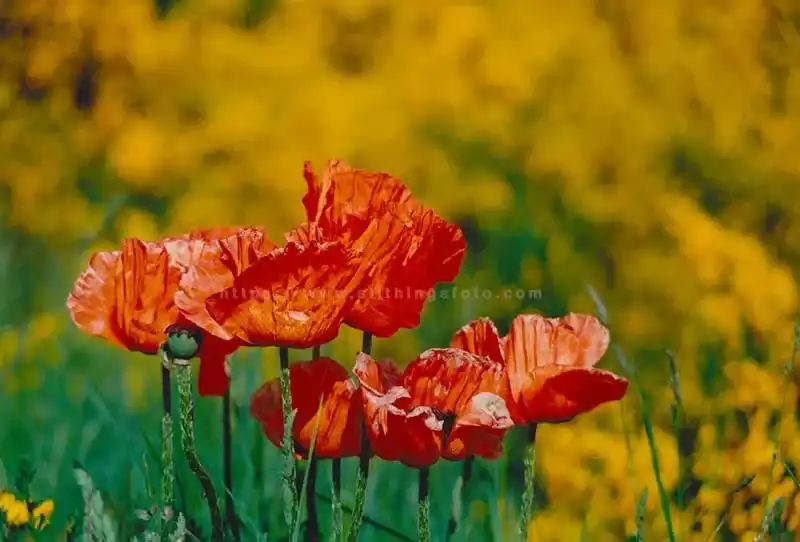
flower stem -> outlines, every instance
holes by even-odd
[[[172,401],[171,375],[170,373],[173,361],[166,349],[162,348],[160,353],[162,360],[161,370],[162,382],[162,393],[163,411],[161,432],[162,440],[162,495],[161,504],[162,508],[160,516],[163,522],[164,531],[166,534],[168,522],[165,518],[170,517],[174,504],[174,469]]]
[[[306,540],[309,542],[319,542],[319,527],[318,516],[316,506],[316,481],[318,469],[318,458],[312,457],[309,461],[306,494],[307,519]]]
[[[419,474],[418,501],[419,505],[418,512],[418,538],[419,542],[430,542],[430,511],[429,488],[429,475],[430,471],[428,467],[420,469]]]
[[[212,541],[221,542],[224,536],[222,519],[215,489],[208,473],[200,462],[196,449],[194,431],[194,407],[192,395],[192,385],[191,366],[186,362],[174,364],[180,400],[180,421],[182,446],[190,468],[200,483],[206,500],[208,504],[212,526]]]
[[[332,508],[332,515],[331,542],[340,542],[344,539],[343,520],[343,512],[341,498],[341,491],[342,461],[339,457],[332,460],[332,498],[331,502]]]
[[[524,490],[519,521],[519,531],[520,540],[524,541],[528,540],[528,531],[533,507],[535,475],[535,444],[537,425],[532,423],[528,428],[528,439],[524,461]]]
[[[224,470],[225,498],[227,519],[234,541],[240,540],[239,525],[234,506],[232,482],[232,441],[231,418],[231,405],[230,388],[225,393],[223,399],[223,448]]]
[[[454,487],[452,500],[453,504],[451,513],[451,517],[448,524],[447,540],[450,540],[457,531],[461,517],[463,502],[467,486],[471,478],[475,460],[475,456],[468,456],[463,462],[463,468],[459,482]]]
[[[359,458],[359,471],[356,492],[356,498],[352,516],[352,521],[348,536],[348,542],[357,542],[360,528],[363,520],[366,495],[371,457],[372,453],[367,431],[366,424],[362,421],[362,443],[361,452]],[[362,353],[371,354],[372,342],[372,334],[364,332],[362,338]]]
[[[289,349],[281,347],[279,351],[281,375],[282,403],[284,427],[284,433],[282,447],[282,452],[284,460],[284,519],[289,527],[289,531],[293,532],[299,506],[299,501],[296,483],[297,474],[294,453],[293,427],[294,415],[292,408],[289,366]]]

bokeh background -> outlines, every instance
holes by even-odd
[[[721,539],[750,540],[764,513],[764,493],[786,497],[789,527],[800,527],[800,499],[780,460],[770,474],[774,437],[788,466],[800,461],[794,380],[783,371],[792,356],[800,248],[800,2],[793,0],[718,2],[605,0],[400,2],[387,0],[0,0],[0,356],[0,483],[10,480],[23,457],[38,465],[34,489],[68,504],[75,490],[69,471],[73,458],[85,464],[120,519],[146,501],[147,441],[157,442],[156,363],[80,336],[70,325],[64,306],[66,294],[91,252],[112,247],[125,235],[151,239],[201,226],[263,224],[275,240],[302,218],[302,161],[340,157],[358,167],[388,171],[405,180],[422,200],[465,229],[469,250],[458,287],[541,289],[539,298],[439,300],[429,304],[421,328],[375,344],[378,353],[406,362],[423,348],[446,345],[453,331],[472,317],[491,316],[503,330],[516,312],[596,311],[586,285],[596,288],[605,303],[614,341],[623,347],[639,371],[652,409],[664,483],[673,498],[673,519],[686,540],[707,540],[730,503]],[[649,487],[646,529],[656,541],[665,537],[638,398],[632,393],[620,405],[610,405],[567,425],[544,427],[539,433],[539,489],[533,540],[619,540],[632,531],[639,492]],[[240,454],[237,478],[251,481],[263,441],[246,414],[249,391],[274,371],[274,352],[246,352],[235,357],[235,398],[240,409]],[[667,349],[675,355],[682,395],[680,432],[673,429]],[[499,490],[500,509],[511,508],[519,465],[512,445],[503,467],[512,480]],[[218,406],[201,404],[197,422],[211,444],[216,440]],[[350,363],[359,338],[346,330],[331,350],[343,363]],[[261,515],[257,487],[239,487],[254,518]],[[746,475],[756,475],[750,487],[727,498]],[[368,512],[381,515],[377,485]],[[204,458],[218,472],[215,443]],[[186,499],[199,492],[187,477]],[[57,520],[64,521],[68,511],[57,502]],[[621,370],[610,353],[603,366]],[[405,530],[414,532],[411,509]]]

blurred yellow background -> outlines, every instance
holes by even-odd
[[[198,227],[251,223],[265,225],[275,241],[302,218],[302,161],[339,157],[358,167],[387,171],[405,180],[422,200],[465,228],[470,254],[458,283],[466,287],[543,289],[542,300],[477,300],[454,307],[433,302],[419,332],[405,332],[377,347],[405,362],[421,348],[445,344],[453,330],[470,318],[487,314],[503,324],[517,311],[595,311],[586,284],[598,289],[608,309],[613,336],[635,358],[653,401],[665,484],[674,490],[681,475],[677,441],[670,424],[665,348],[677,358],[691,446],[690,477],[702,481],[685,510],[674,512],[682,532],[697,527],[697,540],[708,540],[733,488],[747,474],[758,475],[748,491],[736,495],[726,529],[743,540],[759,526],[765,507],[747,499],[764,497],[771,460],[773,412],[783,409],[782,455],[800,463],[794,387],[781,376],[793,348],[800,238],[800,1],[690,2],[686,0],[435,1],[323,0],[4,0],[0,5],[0,257],[5,287],[1,313],[0,366],[22,346],[24,361],[7,381],[7,392],[37,385],[37,369],[64,360],[48,342],[71,330],[62,309],[68,286],[92,251],[111,246],[124,236],[148,238]],[[536,516],[537,540],[577,540],[585,524],[600,542],[632,531],[637,494],[648,483],[653,540],[664,540],[650,461],[635,396],[576,422],[542,430],[539,458],[549,502]],[[779,463],[772,491],[792,499],[790,526],[800,526],[800,497]],[[357,337],[346,337],[342,353],[357,349]],[[144,377],[133,368],[129,377],[132,386]],[[626,423],[633,440],[619,438]]]

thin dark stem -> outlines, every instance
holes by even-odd
[[[308,473],[306,495],[307,519],[306,542],[319,542],[320,538],[318,518],[316,503],[316,483],[318,468],[318,461],[315,457],[309,461],[308,468]]]
[[[356,499],[353,511],[351,527],[348,536],[348,542],[357,542],[360,528],[363,520],[367,486],[372,452],[368,436],[366,424],[362,421],[362,443],[361,452],[359,458],[359,471],[356,492]],[[372,344],[372,333],[364,332],[362,338],[362,353],[371,354]]]
[[[528,426],[528,440],[526,447],[524,462],[525,469],[524,476],[524,490],[519,521],[519,530],[520,540],[528,540],[528,531],[532,513],[535,487],[535,444],[537,428],[537,424],[532,424]]]
[[[342,474],[342,460],[339,458],[334,458],[331,465],[332,477],[332,499],[331,497],[332,513],[331,542],[341,542],[343,539],[343,516],[341,496]]]
[[[362,352],[363,352],[369,355],[371,354],[373,338],[372,334],[364,331],[362,338]]]
[[[282,452],[284,460],[284,519],[289,527],[290,532],[294,531],[295,521],[299,514],[295,514],[299,505],[299,499],[296,484],[297,475],[294,454],[293,424],[294,418],[292,410],[289,364],[289,349],[281,347],[279,352],[281,375],[282,404],[284,423],[284,434],[282,446]]]
[[[312,349],[312,359],[317,359],[321,357],[321,346],[317,345],[319,346],[314,346]]]
[[[239,525],[234,506],[232,482],[233,477],[232,472],[232,441],[231,418],[231,403],[230,390],[227,389],[223,398],[223,445],[224,475],[226,511],[227,519],[233,537],[236,541],[240,540],[240,536]]]
[[[418,538],[420,542],[430,542],[430,513],[429,490],[429,468],[424,468],[419,470],[418,503],[419,503],[418,514]]]

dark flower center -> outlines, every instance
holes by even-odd
[[[445,445],[448,441],[456,420],[456,414],[452,412],[446,411],[433,407],[432,412],[437,419],[438,420],[443,422],[442,431],[442,444]]]

